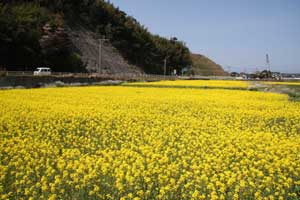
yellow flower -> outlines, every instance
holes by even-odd
[[[141,87],[118,86],[114,87],[54,88],[27,90],[8,90],[0,91],[0,153],[0,198],[7,199],[23,198],[60,199],[96,198],[103,199],[161,199],[175,198],[180,199],[263,199],[297,198],[297,189],[300,185],[300,122],[300,103],[290,101],[287,95],[249,91],[245,90],[252,83],[237,81],[194,81],[174,81],[142,83],[134,83]],[[203,87],[214,88],[213,90],[201,89]]]
[[[54,194],[52,194],[49,198],[49,200],[56,200],[57,198],[58,197]]]

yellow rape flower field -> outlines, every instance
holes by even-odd
[[[229,88],[234,89],[246,89],[249,87],[249,83],[245,81],[225,80],[227,81],[221,80],[178,80],[174,81],[168,81],[148,82],[139,82],[127,83],[124,85],[131,86],[139,86],[146,87],[144,86],[157,87],[170,87],[189,88],[214,88],[225,89]]]
[[[104,87],[56,88],[0,91],[0,199],[129,199],[259,199],[300,199],[300,103],[289,101],[287,95],[249,91],[227,90],[216,89],[212,90],[181,88],[151,88],[116,86]]]
[[[264,84],[271,85],[285,85],[296,86],[300,86],[300,82],[299,81],[297,82],[288,82],[284,81],[282,82],[263,82]]]

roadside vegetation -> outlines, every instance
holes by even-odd
[[[252,82],[249,87],[249,90],[256,91],[260,91],[277,93],[284,94],[288,95],[290,100],[293,101],[300,101],[300,82],[294,81],[296,82],[286,81],[276,82],[272,82],[268,81],[270,82]]]
[[[289,95],[290,99],[291,100],[296,101],[300,101],[300,85],[299,83],[297,84],[283,84],[273,85],[270,87],[268,87],[268,91],[280,93]]]

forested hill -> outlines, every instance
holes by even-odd
[[[168,74],[175,69],[180,72],[181,68],[192,65],[192,62],[189,50],[184,43],[175,37],[171,38],[165,38],[152,34],[142,25],[135,19],[119,9],[109,2],[101,0],[2,0],[0,4],[0,66],[7,68],[9,70],[31,70],[39,66],[49,66],[55,71],[78,71],[93,70],[93,66],[97,66],[97,47],[98,39],[103,38],[109,39],[106,50],[113,53],[105,55],[107,65],[113,66],[118,65],[118,71],[123,66],[137,71],[136,66],[146,73],[163,74],[164,59],[167,58],[168,67],[167,72]],[[84,35],[89,35],[88,39]],[[118,56],[116,52],[122,54]],[[117,60],[119,62],[111,62]]]
[[[163,73],[163,65],[165,57],[168,57],[168,65],[175,69],[179,70],[183,67],[191,64],[190,54],[189,50],[183,43],[175,38],[168,39],[153,35],[146,28],[140,24],[132,17],[128,16],[110,3],[100,0],[16,0],[12,1],[4,0],[0,5],[0,65],[12,70],[31,70],[37,66],[45,65],[54,67],[56,71],[82,71],[84,64],[81,59],[81,52],[77,51],[69,37],[69,33],[65,32],[65,27],[76,25],[82,26],[87,30],[92,31],[99,38],[108,38],[112,44],[130,64],[138,66],[148,73]]]

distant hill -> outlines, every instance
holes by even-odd
[[[211,76],[223,76],[227,75],[227,74],[220,65],[216,64],[215,62],[203,55],[199,54],[191,54],[192,66],[189,72],[189,73],[194,75]]]

